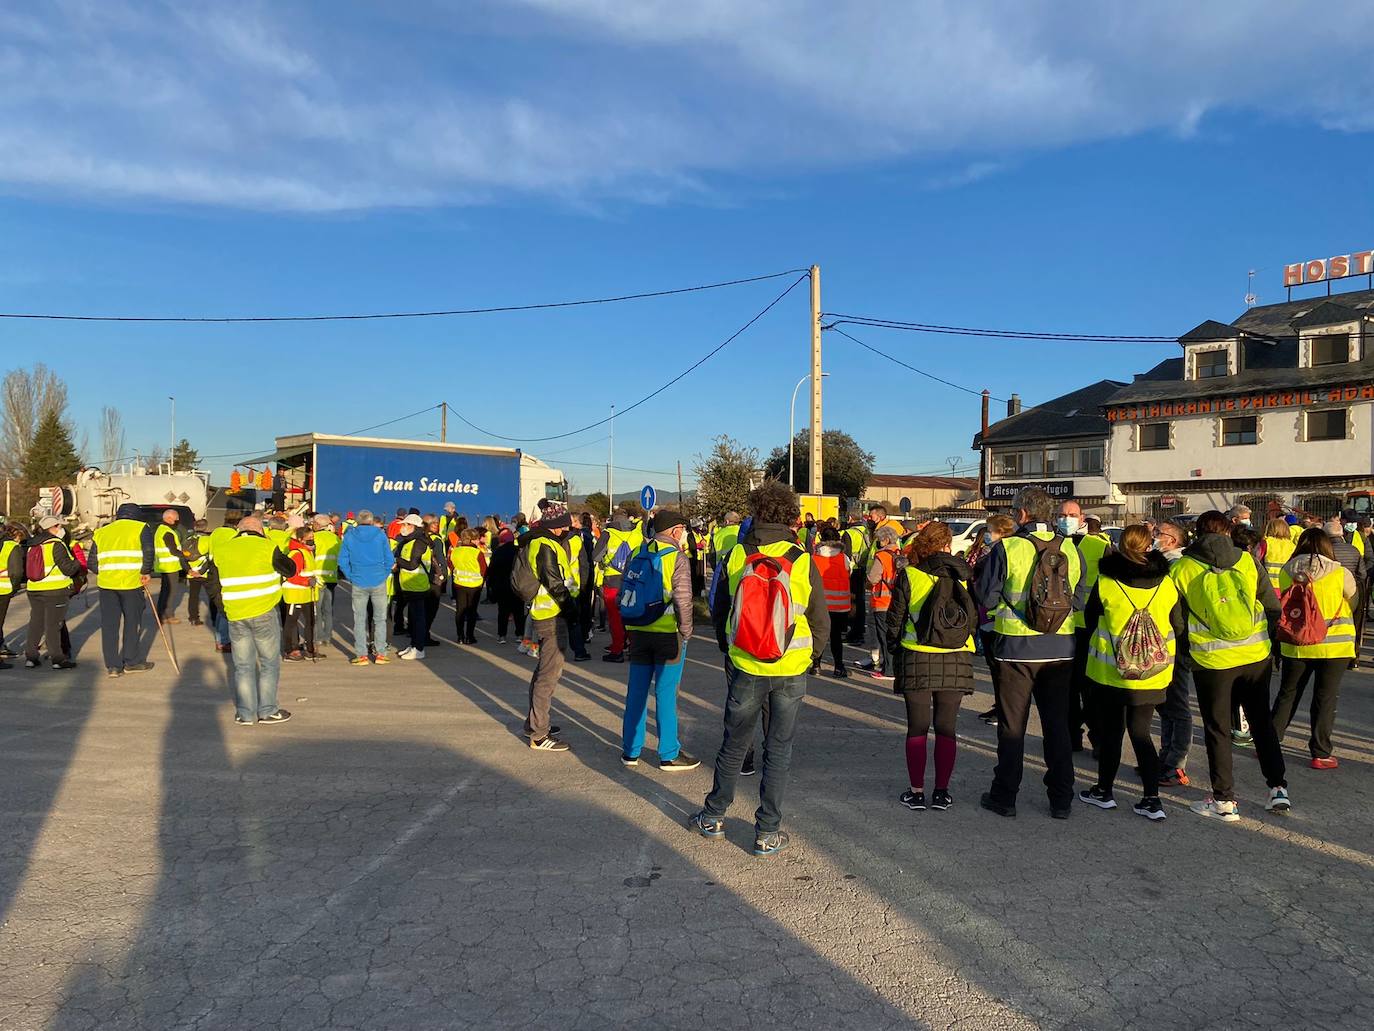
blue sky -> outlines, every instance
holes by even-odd
[[[1283,263],[1371,247],[1369,66],[1362,49],[1374,22],[1369,5],[1332,3],[1305,19],[1290,4],[1102,6],[1087,4],[696,3],[530,0],[506,3],[316,4],[169,4],[95,0],[0,10],[0,310],[96,314],[275,314],[471,307],[618,294],[822,265],[825,309],[940,323],[1058,331],[1172,334],[1241,312],[1250,268],[1262,303],[1280,300]],[[206,454],[269,450],[276,434],[351,431],[448,399],[474,422],[514,438],[553,435],[598,419],[683,371],[773,299],[784,280],[683,297],[564,311],[435,320],[224,327],[0,322],[4,369],[43,359],[69,381],[73,416],[93,434],[102,403],[122,410],[132,448],[167,442],[167,394],[178,396],[177,429]],[[716,358],[616,428],[617,489],[628,491],[704,451],[723,432],[765,451],[786,441],[788,397],[808,366],[805,285]],[[851,431],[889,472],[930,472],[967,450],[979,416],[977,399],[913,375],[828,333],[826,425]],[[1063,345],[920,336],[869,329],[854,334],[938,376],[1032,403],[1103,377],[1127,378],[1175,352],[1169,346]],[[562,467],[582,491],[604,483],[605,428],[527,449]],[[439,429],[434,415],[376,432],[420,438]],[[496,443],[450,418],[450,438]]]

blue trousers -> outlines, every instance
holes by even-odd
[[[669,664],[630,664],[625,712],[623,724],[623,751],[627,756],[638,757],[644,744],[647,720],[648,696],[652,684],[654,688],[656,725],[659,761],[667,761],[677,758],[680,751],[677,710],[677,691],[685,665],[686,645],[684,641],[676,662]]]

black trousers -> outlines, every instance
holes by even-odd
[[[508,624],[513,620],[516,635],[522,639],[525,635],[526,620],[525,605],[512,593],[508,592],[496,593],[497,615],[497,629],[498,637],[506,638]]]
[[[829,639],[830,650],[835,670],[841,670],[844,666],[844,643],[850,622],[850,614],[846,611],[830,611],[831,624]]]
[[[1096,685],[1094,742],[1098,751],[1098,786],[1110,794],[1120,767],[1123,731],[1129,735],[1140,772],[1144,798],[1157,797],[1160,768],[1159,754],[1152,737],[1152,728],[1155,706],[1148,704],[1132,704],[1128,689]]]
[[[1349,658],[1302,659],[1286,657],[1272,716],[1275,733],[1281,743],[1309,681],[1313,682],[1310,722],[1309,752],[1313,758],[1326,758],[1332,755],[1331,735],[1334,725],[1342,678],[1349,665]]]
[[[123,590],[103,589],[99,591],[103,657],[106,669],[121,669],[125,666],[140,662],[140,636],[146,596],[141,588]]]
[[[397,599],[398,603],[397,608],[398,612],[404,610],[412,647],[423,651],[429,643],[428,630],[428,608],[431,591],[425,590],[414,592],[403,592]]]
[[[1194,679],[1203,722],[1213,797],[1220,801],[1232,801],[1234,796],[1232,741],[1230,737],[1233,700],[1243,710],[1248,720],[1257,757],[1269,788],[1286,785],[1286,767],[1269,709],[1268,688],[1270,676],[1270,658],[1249,665],[1223,670],[1195,668]]]
[[[961,707],[963,696],[962,692],[954,690],[931,691],[933,690],[903,691],[907,714],[907,737],[925,738],[928,734],[933,720],[936,736],[956,737],[957,716]]]
[[[999,715],[997,758],[990,795],[1000,805],[1014,805],[1023,775],[1024,741],[1028,725],[1030,704],[1034,700],[1042,728],[1044,757],[1047,767],[1044,781],[1052,809],[1067,809],[1073,804],[1074,770],[1068,722],[1069,698],[1072,687],[1072,660],[1032,663],[1000,660],[996,696]]]
[[[200,594],[208,585],[204,577],[190,577],[187,590],[188,596],[188,619],[194,623],[200,621]]]
[[[46,642],[49,657],[52,662],[70,660],[69,645],[65,631],[65,620],[69,599],[67,589],[58,590],[29,591],[28,595],[31,611],[26,647],[26,659],[38,662],[41,656],[40,643]]]
[[[0,650],[3,650],[4,642],[4,625],[13,594],[7,594],[5,595],[0,595]]]
[[[432,590],[428,592],[425,609],[426,619],[426,627],[427,631],[432,629],[433,624],[441,605],[441,591]],[[431,636],[427,633],[427,640]]]
[[[469,587],[455,586],[455,617],[456,635],[459,642],[475,643],[475,626],[482,585]],[[504,622],[497,628],[504,635]]]
[[[1074,629],[1075,647],[1072,686],[1069,710],[1069,728],[1072,747],[1076,750],[1082,749],[1085,729],[1093,744],[1097,744],[1093,723],[1093,706],[1096,684],[1087,677],[1086,670],[1091,634],[1087,629]]]
[[[298,603],[287,606],[286,616],[283,624],[284,650],[289,652],[301,649],[313,653],[315,646],[314,640],[315,608],[313,604]]]
[[[860,644],[864,642],[866,626],[866,601],[868,588],[865,570],[856,565],[850,575],[850,588],[853,611],[849,626],[851,632],[848,639],[849,643]]]
[[[575,656],[587,656],[586,635],[582,627],[578,608],[575,603],[569,610],[565,610],[558,618],[563,621],[566,633]]]

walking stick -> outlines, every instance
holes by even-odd
[[[175,671],[180,674],[181,670],[172,648],[164,626],[157,613],[156,606],[152,598],[147,584],[145,582],[143,589],[160,636]]]

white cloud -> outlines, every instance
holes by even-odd
[[[952,189],[1000,171],[1020,152],[1159,130],[1205,136],[1209,116],[1233,111],[1297,119],[1345,131],[1368,131],[1366,97],[1374,76],[1361,48],[1374,26],[1374,5],[1330,3],[1319,18],[1295,18],[1288,3],[1109,5],[1032,0],[1021,3],[736,0],[521,0],[516,4],[431,3],[388,15],[369,5],[298,8],[284,5],[63,0],[19,15],[0,13],[0,188],[15,192],[303,211],[478,203],[520,192],[582,204],[718,197],[732,174],[790,176],[814,168],[907,157],[930,163],[919,182]]]

